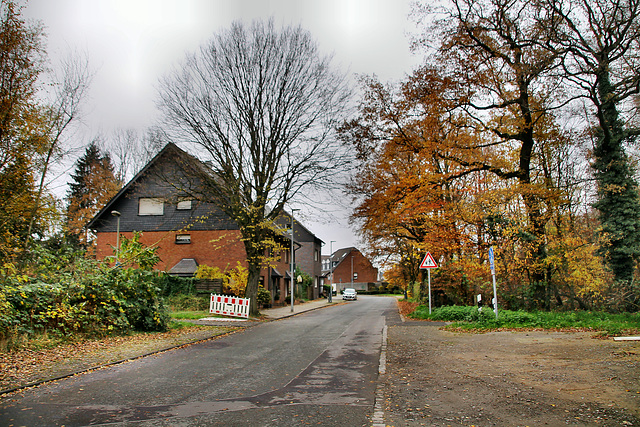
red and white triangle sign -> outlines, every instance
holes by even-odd
[[[439,268],[438,267],[438,266],[430,252],[427,252],[419,267],[421,269]]]

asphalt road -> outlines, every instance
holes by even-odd
[[[0,401],[0,426],[75,426],[100,425],[189,426],[289,426],[312,425],[335,426],[371,426],[384,324],[400,321],[394,298],[360,296],[359,300],[302,314],[275,322],[263,323],[232,335],[110,367],[41,386],[4,399]]]

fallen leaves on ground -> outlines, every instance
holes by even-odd
[[[225,334],[234,328],[214,326],[192,326],[161,333],[142,333],[126,336],[117,336],[98,339],[81,339],[49,349],[35,350],[26,348],[7,352],[0,352],[0,390],[8,390],[41,381],[71,374],[76,372],[119,361],[137,357],[184,344]]]
[[[398,300],[398,308],[401,315],[406,317],[414,311],[415,309],[419,304],[418,302],[410,302],[406,300]]]

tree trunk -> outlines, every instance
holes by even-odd
[[[257,291],[259,286],[260,268],[261,267],[249,264],[248,269],[248,273],[247,284],[245,290],[245,298],[250,298],[249,313],[251,317],[256,317],[259,313],[257,301]]]

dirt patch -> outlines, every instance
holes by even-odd
[[[595,339],[588,332],[495,332],[483,334],[448,332],[426,322],[409,322],[388,328],[387,374],[381,377],[385,398],[385,420],[387,425],[400,426],[426,425],[445,426],[522,426],[553,425],[640,426],[640,343]]]
[[[68,375],[81,371],[127,359],[133,358],[200,340],[206,339],[225,334],[238,328],[215,326],[194,326],[169,331],[164,333],[150,333],[119,337],[111,337],[93,340],[83,340],[49,349],[34,351],[29,349],[0,353],[0,391],[5,391],[41,381]]]

